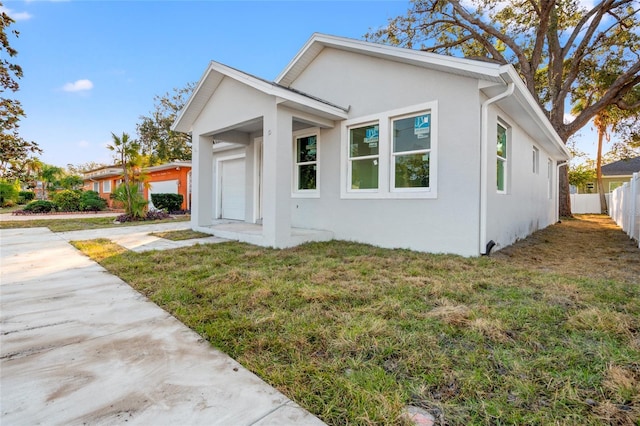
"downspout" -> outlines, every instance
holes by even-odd
[[[555,200],[555,223],[559,222],[559,193],[560,189],[559,176],[559,171],[560,167],[569,165],[568,161],[564,161],[562,162],[558,162],[556,165],[556,183],[555,187],[556,191],[555,194],[552,194]]]
[[[515,85],[512,81],[505,91],[483,102],[481,106],[481,126],[480,130],[481,134],[480,149],[480,218],[479,241],[479,254],[484,255],[489,254],[490,248],[486,241],[487,237],[487,223],[488,207],[487,192],[488,190],[487,173],[489,169],[488,146],[488,109],[490,105],[502,99],[512,95],[514,91]],[[491,247],[496,244],[492,241]]]

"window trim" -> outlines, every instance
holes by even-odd
[[[294,198],[320,198],[320,142],[320,129],[317,127],[300,130],[292,133],[293,155],[293,175],[291,196]],[[313,162],[298,163],[297,158],[297,139],[316,135],[316,159],[315,163],[316,167],[316,189],[298,189],[299,177],[298,172],[298,168],[300,165],[313,164]]]
[[[532,147],[532,170],[533,174],[537,174],[536,175],[540,173],[540,162],[539,160],[540,156],[540,152],[538,148],[534,145]]]
[[[509,176],[509,169],[510,163],[509,159],[511,150],[511,128],[505,121],[498,117],[496,124],[496,141],[497,137],[498,126],[502,127],[505,131],[505,135],[506,139],[505,143],[506,147],[506,156],[502,157],[498,154],[496,149],[496,161],[503,161],[503,177],[504,181],[502,190],[498,188],[497,179],[497,165],[495,170],[496,172],[496,192],[499,194],[509,194],[509,185],[510,181]]]
[[[100,182],[96,181],[94,181],[92,187],[92,191],[99,193],[100,193]]]
[[[436,199],[438,184],[438,100],[423,103],[343,121],[341,125],[341,161],[340,182],[341,188],[340,199]],[[401,188],[394,191],[392,185],[396,178],[391,176],[392,171],[391,162],[394,158],[392,151],[392,124],[393,120],[422,114],[427,112],[431,114],[431,141],[429,173],[429,188]],[[379,126],[378,163],[378,189],[369,189],[355,190],[351,189],[351,182],[349,132],[350,128],[363,127],[377,122]]]
[[[102,192],[105,193],[111,193],[111,181],[109,180],[104,180],[106,181],[102,181]]]
[[[393,135],[393,125],[395,121],[410,118],[414,118],[421,115],[429,114],[431,122],[433,121],[430,110],[425,110],[412,113],[395,116],[389,118],[390,122],[389,129],[390,129],[389,148],[389,164],[390,192],[395,193],[403,193],[430,192],[431,188],[431,156],[432,148],[430,135],[430,147],[427,149],[423,149],[396,153],[393,146],[394,142]],[[429,187],[419,187],[397,188],[395,186],[395,158],[398,156],[404,156],[428,153],[429,155]]]
[[[346,190],[350,193],[375,193],[379,192],[381,184],[381,152],[382,128],[381,124],[379,120],[371,120],[373,121],[362,122],[351,125],[348,125],[346,134],[347,140],[346,142],[347,146],[347,185]],[[351,157],[350,134],[350,130],[354,128],[360,128],[378,125],[379,140],[378,138],[378,154],[355,157]],[[353,189],[351,186],[352,182],[352,169],[353,161],[369,160],[370,159],[377,159],[378,163],[378,188]]]

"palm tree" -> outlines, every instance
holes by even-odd
[[[63,173],[63,169],[59,167],[47,164],[43,164],[40,174],[40,178],[43,182],[42,195],[43,200],[47,198],[48,193],[50,189],[52,189],[57,182],[59,178]]]
[[[135,218],[141,218],[144,213],[144,206],[147,204],[138,192],[138,182],[140,179],[140,155],[139,153],[140,147],[137,141],[130,139],[129,135],[123,132],[121,137],[112,133],[113,145],[106,145],[109,150],[113,151],[116,162],[121,165],[123,172],[123,185],[115,190],[114,196],[118,197],[120,195],[125,206],[126,213]]]

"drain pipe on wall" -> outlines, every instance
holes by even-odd
[[[490,105],[513,94],[515,86],[511,81],[505,91],[483,102],[481,106],[481,120],[480,167],[480,206],[479,253],[482,255],[488,255],[495,242],[491,241],[487,244],[487,227],[488,203],[487,198],[488,184],[487,177],[489,161],[488,154],[488,109]]]

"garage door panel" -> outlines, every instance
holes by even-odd
[[[151,194],[169,193],[174,194],[178,194],[178,180],[169,180],[165,181],[150,182],[149,191],[149,208],[153,210],[156,206],[153,206]]]

